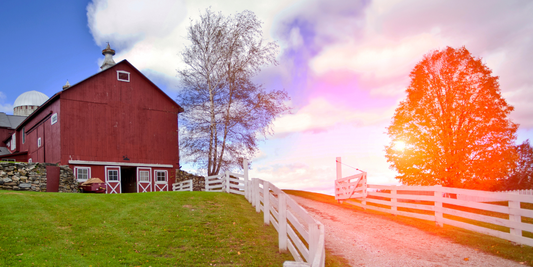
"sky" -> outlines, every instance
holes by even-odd
[[[259,144],[259,152],[252,162],[250,176],[273,182],[278,187],[334,194],[335,158],[342,157],[342,176],[357,174],[356,168],[367,172],[370,184],[399,184],[385,159],[384,146],[390,142],[386,130],[400,101],[406,98],[405,90],[410,81],[409,73],[425,54],[448,46],[457,48],[464,46],[476,57],[481,59],[499,78],[502,95],[515,109],[509,117],[519,125],[517,144],[533,136],[533,1],[450,0],[377,0],[273,0],[269,1],[159,0],[27,1],[0,1],[0,22],[2,29],[0,47],[0,111],[12,114],[14,100],[25,91],[37,90],[51,97],[67,82],[74,84],[98,72],[103,58],[101,52],[108,42],[116,50],[115,63],[125,58],[175,100],[180,90],[176,70],[183,68],[180,53],[187,44],[186,29],[207,7],[228,16],[249,9],[262,21],[263,37],[266,41],[276,41],[280,46],[277,66],[264,66],[254,81],[263,84],[266,89],[285,89],[291,98],[292,113],[276,119],[273,123],[274,134]],[[185,169],[194,172],[190,164],[181,162]]]

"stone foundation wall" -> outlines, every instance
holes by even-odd
[[[29,191],[46,192],[47,186],[47,175],[46,166],[58,166],[54,164],[44,163],[24,163],[4,162],[0,162],[0,189],[6,190]],[[69,192],[74,193],[78,192],[78,184],[74,177],[73,171],[67,166],[60,166],[59,192]]]
[[[192,179],[193,181],[193,191],[204,191],[205,189],[205,179],[203,176],[199,176],[192,174],[186,172],[181,170],[176,170],[176,177],[175,182],[179,182]]]

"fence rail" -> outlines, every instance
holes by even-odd
[[[341,178],[336,180],[335,198],[339,201],[358,206],[364,209],[370,209],[388,213],[432,221],[436,222],[440,226],[446,224],[497,237],[521,244],[533,246],[533,196],[519,193],[491,192],[436,186],[391,186],[366,184],[366,179],[364,183]],[[341,177],[340,168],[340,158],[337,158],[337,178]],[[347,192],[358,192],[355,197],[348,197]]]
[[[278,233],[278,243],[280,252],[284,252],[288,250],[296,261],[286,261],[283,266],[300,266],[325,267],[325,244],[324,240],[325,236],[324,226],[310,215],[290,197],[270,182],[256,178],[248,179],[248,165],[246,160],[243,165],[244,169],[244,174],[229,172],[213,176],[205,177],[205,191],[212,192],[224,192],[243,195],[256,209],[256,212],[263,212],[264,222],[267,225],[272,224]]]
[[[193,191],[193,179],[179,182],[172,184],[173,191]]]

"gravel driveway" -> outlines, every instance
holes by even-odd
[[[347,259],[352,266],[493,266],[524,266],[516,262],[483,253],[471,248],[454,243],[448,240],[425,232],[421,230],[362,212],[356,212],[328,204],[290,195],[296,202],[303,207],[316,219],[324,224],[326,233],[325,239],[326,247],[334,253]]]

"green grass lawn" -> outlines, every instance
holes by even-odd
[[[396,216],[386,213],[370,210],[364,210],[355,206],[347,204],[339,204],[333,196],[323,194],[294,190],[282,190],[286,193],[342,207],[355,212],[363,212],[391,220],[405,225],[409,225],[420,229],[435,235],[450,239],[454,242],[471,247],[477,250],[519,262],[528,265],[533,266],[533,247],[522,245],[514,245],[509,241],[471,231],[466,230],[456,227],[446,225],[443,227],[436,226],[434,222],[401,216]],[[524,208],[533,209],[533,207],[521,205]]]
[[[209,266],[281,266],[285,260],[294,260],[289,252],[278,254],[278,234],[272,226],[263,226],[263,213],[256,213],[254,208],[241,196],[223,193],[191,192],[166,192],[114,195],[96,194],[43,193],[27,192],[0,191],[0,266]]]

